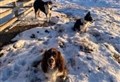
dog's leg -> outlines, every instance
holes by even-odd
[[[35,18],[37,18],[38,9],[36,9],[34,10],[35,14]]]
[[[51,14],[50,5],[48,4],[44,6],[45,8],[45,12],[47,20],[47,22],[51,22],[50,21]]]
[[[40,11],[41,13],[40,9],[36,9],[35,12],[35,18],[40,17],[42,16],[39,14],[41,14]]]
[[[39,9],[37,12],[37,17],[41,17],[39,15],[40,11]]]
[[[37,17],[37,12],[35,12],[35,20]]]
[[[47,14],[46,17],[47,22],[49,22],[49,14]]]
[[[41,17],[41,11],[39,9],[38,13],[38,17]]]
[[[51,13],[49,13],[45,16],[47,17],[47,22],[50,22]]]

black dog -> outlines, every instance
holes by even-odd
[[[74,25],[73,30],[76,31],[80,31],[80,33],[86,32],[88,27],[93,21],[93,19],[89,11],[84,18],[80,19],[78,19]]]
[[[45,2],[41,0],[35,0],[34,5],[33,3],[35,13],[35,17],[39,16],[39,12],[42,11],[46,16],[48,18],[50,18],[51,14],[51,8],[52,2],[50,1]],[[39,11],[39,10],[40,10],[41,11]]]

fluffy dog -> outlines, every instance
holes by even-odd
[[[86,32],[88,27],[93,21],[93,19],[89,11],[84,18],[78,19],[74,25],[73,30],[75,31],[79,31],[81,33]]]
[[[52,48],[46,51],[45,52],[43,55],[43,57],[41,63],[41,68],[43,72],[44,72],[46,77],[47,77],[49,81],[47,82],[62,82],[66,80],[67,76],[68,73],[67,68],[65,64],[65,60],[60,52],[60,50],[59,52],[56,48]]]
[[[41,10],[44,14],[45,14],[48,19],[50,19],[51,13],[51,8],[52,2],[50,1],[45,2],[41,0],[35,0],[34,4],[33,5],[35,13],[35,17],[39,16],[39,14]],[[40,11],[39,11],[39,10],[40,10]]]

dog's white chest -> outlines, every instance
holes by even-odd
[[[86,22],[86,25],[85,23],[84,28],[88,28],[86,27],[90,26],[90,22]]]
[[[52,71],[50,71],[44,75],[48,76],[47,77],[49,81],[47,82],[56,82],[58,70],[54,71],[56,70]]]
[[[81,28],[81,32],[86,32],[88,27],[91,25],[90,22],[85,22],[85,24],[84,25],[79,28]]]

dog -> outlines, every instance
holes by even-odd
[[[51,1],[47,1],[45,2],[41,0],[35,0],[34,4],[33,5],[35,14],[35,18],[37,18],[37,16],[40,17],[39,13],[40,15],[40,11],[41,11],[45,14],[48,19],[50,19],[51,15],[51,8],[52,2]]]
[[[47,50],[43,53],[43,57],[41,61],[41,65],[40,63],[42,71],[44,72],[46,77],[48,80],[47,82],[64,82],[67,78],[68,71],[65,63],[65,59],[64,58],[60,52],[61,51],[59,51],[55,48],[49,48],[51,49]]]
[[[93,19],[90,13],[91,12],[88,12],[85,17],[77,20],[76,21],[73,28],[74,31],[79,31],[77,32],[83,33],[87,31],[88,26],[92,23],[93,23]]]

